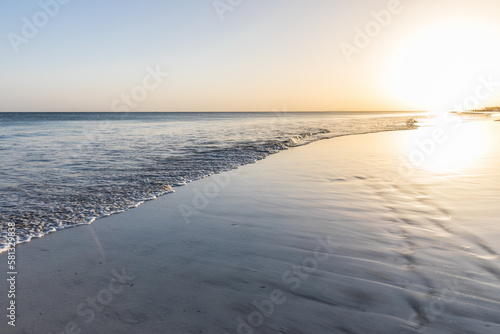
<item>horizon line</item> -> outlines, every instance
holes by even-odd
[[[386,112],[384,113],[397,112],[429,112],[426,110],[359,110],[275,110],[263,111],[259,110],[247,111],[242,110],[226,111],[210,110],[212,111],[0,111],[0,113],[299,113],[314,112],[318,113],[325,112],[325,113],[332,112],[344,112],[365,113]]]

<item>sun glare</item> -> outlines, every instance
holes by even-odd
[[[500,47],[494,42],[497,38],[487,26],[479,24],[459,22],[448,22],[429,27],[406,38],[388,59],[386,85],[391,95],[403,102],[416,108],[440,113],[451,110],[457,105],[463,103],[467,96],[473,93],[481,75],[492,73],[497,57],[500,52]]]
[[[413,166],[422,169],[443,173],[453,173],[462,172],[467,169],[476,166],[477,162],[482,155],[490,149],[491,141],[490,134],[484,132],[478,124],[465,124],[454,122],[444,122],[444,121],[432,127],[415,131],[411,137],[407,149],[409,161]]]

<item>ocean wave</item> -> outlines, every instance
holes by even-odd
[[[87,122],[70,118],[70,123],[48,123],[43,129],[44,137],[35,142],[30,138],[23,142],[18,139],[0,148],[11,153],[11,159],[4,162],[6,169],[2,178],[3,186],[0,190],[2,216],[0,221],[4,226],[11,221],[17,225],[17,240],[19,244],[59,230],[93,222],[99,218],[124,211],[137,206],[148,200],[173,192],[174,188],[202,178],[253,163],[279,151],[307,144],[319,140],[348,135],[409,129],[414,127],[407,124],[409,116],[345,117],[299,117],[295,115],[266,118],[260,116],[231,119],[207,124],[196,123],[196,118],[180,127],[173,127],[173,122],[138,123],[134,122],[106,123]],[[6,231],[0,234],[0,252],[6,248]],[[51,133],[52,141],[45,138],[46,133]],[[83,130],[86,126],[91,128],[87,131]]]

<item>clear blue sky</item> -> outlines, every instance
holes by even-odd
[[[390,1],[368,0],[245,0],[220,17],[212,0],[152,0],[143,2],[127,0],[73,0],[59,6],[59,11],[44,24],[40,1],[23,0],[0,2],[0,111],[108,111],[128,105],[130,110],[145,111],[320,110],[419,110],[427,108],[451,106],[467,99],[484,78],[494,75],[500,80],[498,70],[500,27],[498,17],[500,6],[497,0],[460,1],[401,0],[397,12],[392,14],[386,26],[375,27],[368,46],[358,49],[358,53],[346,54],[345,44],[355,47],[356,27],[363,29],[374,19],[373,12],[388,11]],[[23,36],[24,18],[33,24],[38,12],[39,26],[36,36]],[[496,89],[487,96],[481,93],[480,105],[500,104],[499,94]],[[157,84],[148,75],[148,70],[159,68],[170,75]],[[123,98],[134,90],[138,98],[127,104]],[[24,42],[13,48],[12,35],[24,38]],[[145,77],[149,88],[143,97]],[[57,0],[42,0],[43,3],[53,3]]]

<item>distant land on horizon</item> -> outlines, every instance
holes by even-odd
[[[473,111],[499,111],[500,113],[500,106],[497,106],[493,107],[487,107],[480,109],[471,110]]]

